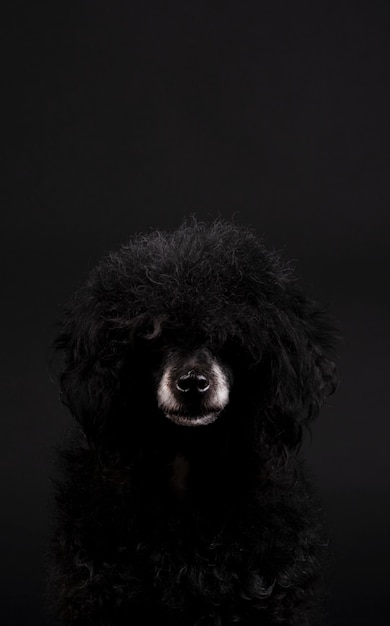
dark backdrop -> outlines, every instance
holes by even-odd
[[[47,353],[60,307],[98,258],[137,231],[177,226],[186,215],[231,217],[255,228],[268,244],[295,259],[298,276],[329,305],[345,335],[340,347],[341,386],[316,425],[307,451],[335,537],[330,602],[330,622],[333,626],[388,625],[389,549],[389,326],[389,133],[390,5],[384,0],[321,2],[148,1],[14,2],[2,21],[3,166],[1,311],[2,315],[2,481],[0,605],[5,626],[43,625],[42,596],[53,446],[64,438],[69,422],[47,373]]]

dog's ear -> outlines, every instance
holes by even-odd
[[[309,424],[318,414],[325,399],[335,391],[337,384],[337,373],[332,354],[337,333],[323,310],[314,302],[301,294],[295,294],[286,308],[278,311],[277,320],[271,333],[271,348],[268,355],[268,376],[267,409],[268,421],[277,436],[288,446],[295,447],[301,443],[303,426]]]
[[[110,302],[106,295],[98,291],[95,293],[88,285],[76,294],[65,312],[61,329],[54,348],[62,355],[62,362],[58,376],[61,399],[81,426],[90,443],[100,444],[109,440],[109,431],[116,428],[116,422],[121,416],[130,395],[134,390],[138,393],[143,383],[141,377],[142,363],[141,356],[145,351],[145,344],[153,343],[162,332],[163,318],[153,318],[146,313],[131,314],[131,302],[122,303],[116,301]]]
[[[112,336],[104,317],[97,309],[96,303],[81,302],[76,299],[66,313],[62,328],[55,344],[55,349],[62,354],[62,362],[58,378],[61,398],[63,402],[70,410],[72,414],[80,424],[89,441],[96,441],[104,428],[112,409],[119,390],[121,372],[124,360],[124,342]]]
[[[94,297],[86,290],[81,290],[74,298],[71,305],[67,308],[59,335],[55,343],[55,350],[63,355],[58,376],[61,399],[81,426],[90,442],[100,442],[111,416],[116,415],[123,399],[123,376],[125,369],[130,364],[135,336],[155,336],[159,331],[159,324],[152,325],[141,315],[132,319],[130,315],[120,317],[117,311],[110,311],[106,302]]]

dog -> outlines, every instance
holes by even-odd
[[[299,288],[290,265],[265,247],[251,229],[221,220],[205,223],[192,219],[173,232],[153,232],[135,237],[99,263],[66,309],[55,347],[63,355],[59,381],[61,398],[78,423],[78,434],[61,454],[64,476],[56,486],[55,506],[56,516],[51,549],[50,598],[57,623],[69,626],[140,626],[149,623],[176,626],[276,625],[319,626],[322,613],[322,581],[327,555],[327,537],[323,527],[321,511],[299,451],[305,431],[337,384],[333,353],[335,333],[325,311]]]

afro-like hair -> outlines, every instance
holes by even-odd
[[[226,626],[236,624],[319,626],[316,589],[322,573],[326,538],[322,529],[319,510],[299,454],[304,428],[316,417],[323,402],[336,388],[336,374],[332,355],[335,333],[322,307],[300,290],[290,265],[265,247],[250,229],[219,220],[206,224],[191,220],[172,233],[154,232],[137,237],[101,261],[68,305],[55,347],[64,355],[59,380],[61,396],[80,426],[81,439],[63,452],[66,476],[57,489],[57,521],[53,539],[52,596],[59,622],[67,626],[142,626],[150,619],[175,626]],[[201,395],[208,388],[208,379],[187,365],[201,362],[213,375],[223,401],[210,419],[194,420],[187,414],[167,419],[158,400],[158,393],[175,408],[175,394]],[[189,390],[195,379],[204,386]]]

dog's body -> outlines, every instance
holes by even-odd
[[[54,538],[52,588],[60,624],[76,626],[138,626],[152,622],[180,626],[275,625],[318,626],[317,595],[326,545],[316,505],[297,454],[304,424],[316,416],[324,398],[335,389],[334,366],[329,356],[333,334],[319,308],[296,288],[291,272],[248,231],[219,221],[207,226],[194,222],[169,235],[158,233],[135,239],[96,267],[85,287],[78,293],[66,317],[57,345],[66,354],[61,384],[63,399],[83,428],[84,440],[63,454],[68,478],[57,488],[58,523]]]

